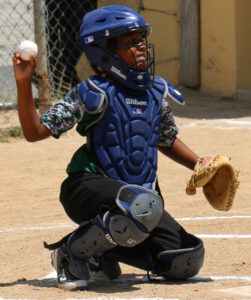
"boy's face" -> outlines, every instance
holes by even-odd
[[[130,68],[136,70],[145,71],[146,69],[147,48],[145,44],[144,43],[144,39],[141,33],[134,31],[136,32],[132,32],[119,36],[117,39],[117,46],[115,52],[119,57],[123,59]]]

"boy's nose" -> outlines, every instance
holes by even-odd
[[[137,48],[142,49],[140,50],[145,49],[146,49],[146,45],[143,43],[141,43],[137,45]]]

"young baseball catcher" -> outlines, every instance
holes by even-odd
[[[164,208],[164,204],[157,178],[157,150],[178,163],[192,170],[197,170],[198,178],[194,173],[186,191],[191,194],[200,186],[212,186],[220,168],[224,168],[220,175],[224,183],[217,195],[221,193],[221,209],[225,210],[230,209],[236,186],[232,183],[237,171],[233,170],[230,181],[229,160],[225,159],[218,168],[218,158],[209,157],[201,158],[193,152],[177,137],[178,131],[168,100],[172,99],[184,105],[183,97],[168,80],[154,75],[154,46],[146,40],[152,29],[138,13],[126,6],[114,5],[99,8],[85,15],[80,32],[80,41],[86,56],[97,74],[80,83],[49,111],[39,117],[34,105],[31,86],[31,80],[36,64],[35,56],[31,55],[29,62],[21,61],[19,52],[14,54],[13,62],[18,93],[18,108],[20,120],[26,140],[34,142],[52,136],[56,138],[77,124],[77,130],[80,136],[86,137],[86,143],[76,151],[67,167],[67,177],[61,185],[60,200],[67,214],[79,227],[73,232],[55,244],[45,246],[53,251],[52,260],[58,275],[58,287],[68,290],[85,289],[94,271],[102,271],[108,278],[117,278],[121,273],[119,261],[168,279],[185,279],[197,274],[202,266],[204,257],[204,249],[202,241],[182,228]],[[211,169],[215,169],[212,177],[208,175]],[[215,199],[215,194],[211,191],[207,192]],[[231,190],[225,188],[231,185]]]

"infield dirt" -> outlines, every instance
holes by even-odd
[[[232,157],[232,162],[240,171],[240,184],[232,209],[224,213],[214,210],[207,202],[201,190],[194,196],[185,195],[185,186],[192,172],[160,155],[158,175],[165,202],[165,209],[183,225],[187,231],[197,235],[208,234],[203,239],[206,251],[205,262],[198,276],[190,280],[180,282],[176,281],[155,283],[149,282],[144,271],[121,264],[123,274],[121,279],[115,281],[91,283],[87,291],[75,292],[66,292],[57,288],[55,280],[42,279],[53,271],[50,262],[50,252],[43,248],[43,241],[52,242],[56,241],[73,229],[74,225],[66,216],[58,200],[60,185],[66,175],[65,168],[75,150],[84,142],[74,129],[58,140],[52,138],[36,143],[29,143],[22,139],[9,138],[9,142],[0,144],[1,185],[0,194],[0,259],[1,263],[0,282],[0,299],[85,299],[106,297],[101,299],[124,298],[164,298],[187,299],[251,299],[251,217],[250,186],[251,160],[250,156],[251,142],[251,101],[225,101],[219,97],[189,90],[182,90],[186,97],[186,106],[181,106],[170,100],[180,132],[179,137],[192,149],[200,155],[221,154]]]

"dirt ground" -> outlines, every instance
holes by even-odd
[[[182,106],[170,101],[180,130],[179,137],[191,148],[201,156],[211,154],[223,154],[232,158],[232,162],[240,171],[240,186],[237,192],[233,207],[229,212],[222,213],[215,210],[208,204],[201,190],[194,196],[185,195],[185,185],[192,172],[160,155],[158,176],[165,200],[165,208],[190,232],[202,237],[206,248],[205,262],[200,272],[195,278],[180,282],[176,281],[153,283],[148,281],[144,271],[121,264],[123,274],[121,279],[115,281],[90,283],[88,291],[74,292],[67,292],[57,289],[55,279],[43,278],[53,272],[50,262],[50,252],[43,248],[43,241],[54,242],[72,230],[74,226],[65,214],[58,200],[60,184],[65,177],[65,168],[73,153],[84,141],[73,130],[58,140],[51,138],[41,142],[29,143],[23,139],[9,138],[9,142],[0,143],[0,180],[1,184],[0,195],[0,259],[1,263],[0,282],[0,299],[116,299],[120,298],[189,299],[251,299],[251,220],[250,185],[251,160],[250,156],[251,142],[251,101],[238,101],[188,90],[182,90],[186,97],[186,105]]]

